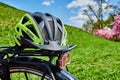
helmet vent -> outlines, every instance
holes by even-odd
[[[19,32],[20,29],[18,27],[15,29]]]
[[[51,28],[51,33],[53,34],[52,38],[54,38],[55,33],[54,29],[54,25],[52,21],[48,21]]]
[[[42,31],[43,39],[46,41],[48,41],[48,34],[45,27],[44,26]],[[46,43],[46,42],[45,41],[45,43]]]
[[[42,20],[43,19],[37,16],[33,16],[37,23],[39,24]]]
[[[57,35],[57,39],[56,40],[60,41],[61,40],[61,36],[62,34],[59,28],[58,27]]]
[[[30,31],[31,29],[31,33],[32,32],[37,36],[38,36],[34,27],[32,26],[34,25],[28,25],[27,27]]]
[[[57,21],[61,26],[62,28],[62,23],[58,18]]]
[[[25,16],[22,21],[22,24],[26,23],[26,22],[30,20]]]
[[[32,40],[23,30],[22,33],[24,35],[24,39],[25,38],[32,41]]]

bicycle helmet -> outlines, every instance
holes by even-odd
[[[68,45],[67,40],[67,33],[64,26],[59,18],[56,17],[52,15],[47,13],[36,12],[34,13],[30,13],[23,16],[19,23],[18,22],[15,28],[15,37],[14,35],[16,45],[19,46],[26,47],[30,47],[31,45],[35,45],[40,47],[41,49],[52,50],[60,50],[67,49]]]

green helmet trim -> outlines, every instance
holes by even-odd
[[[18,38],[19,40],[21,36],[24,37],[24,34],[23,36],[22,31],[26,33],[36,44],[41,44],[42,42],[38,37],[31,32],[28,28],[23,25],[19,23],[16,25],[16,27],[15,31],[18,36]],[[18,33],[17,28],[19,28],[20,29]]]
[[[22,31],[26,33],[31,39],[33,41],[35,41],[33,42],[39,45],[41,44],[42,45],[43,44],[43,40],[39,32],[40,32],[38,28],[37,29],[37,25],[34,21],[32,17],[28,14],[26,14],[26,15],[22,17],[21,21],[16,25],[15,32],[16,36],[14,36],[15,41],[18,46],[21,46],[20,42],[17,40],[20,39],[20,38],[25,36],[23,34]],[[30,25],[32,24],[35,30],[36,30],[37,36],[34,34],[32,34],[34,33],[25,26]],[[22,23],[24,17],[27,17],[29,20],[23,24]],[[20,30],[17,30],[18,29]]]
[[[63,36],[61,45],[63,46],[67,46],[67,32],[64,26],[64,35]]]
[[[15,35],[14,38],[14,39],[17,45],[20,46],[21,46],[21,45],[17,38],[16,37]]]
[[[23,25],[26,26],[32,24],[34,27],[37,33],[37,34],[39,37],[41,41],[40,40],[41,44],[43,44],[43,40],[41,35],[39,34],[41,34],[37,26],[37,25],[33,19],[29,14],[24,15],[30,19],[30,20]]]

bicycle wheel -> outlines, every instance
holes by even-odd
[[[29,67],[28,66],[26,66],[26,64],[21,64],[19,63],[19,65],[18,64],[12,64],[12,66],[10,66],[10,78],[11,78],[11,80],[42,80],[43,77],[42,76],[44,76],[44,79],[43,80],[52,80],[49,74],[46,74],[45,76],[43,75],[44,74],[43,71],[40,69],[35,68],[33,65],[29,65]],[[20,65],[22,65],[21,67]],[[0,79],[1,80],[1,79]]]
[[[43,75],[42,76],[42,72],[39,71],[31,68],[23,67],[11,67],[10,70],[10,76],[11,80],[41,80]],[[50,77],[49,76],[45,76],[45,79],[43,80],[50,80]]]
[[[49,63],[39,59],[26,57],[17,57],[17,58],[12,60],[9,64],[10,76],[11,80],[54,80],[52,79],[57,80],[76,80],[73,76],[66,71],[65,71],[61,69],[59,69],[55,66],[54,65],[50,66],[49,66],[52,70],[53,74],[55,78],[55,79],[50,75],[52,74],[48,71],[47,67],[43,66],[45,65],[49,65]]]
[[[51,76],[50,75],[47,70],[46,70],[44,66],[39,66],[34,64],[33,61],[38,62],[40,62],[35,60],[36,59],[31,59],[30,61],[30,58],[21,58],[17,60],[15,59],[14,59],[9,63],[9,67],[10,75],[11,80],[52,80]]]

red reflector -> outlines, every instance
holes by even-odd
[[[59,60],[59,66],[60,68],[64,68],[69,62],[70,58],[70,55],[67,53],[66,52],[63,56],[62,54]]]

